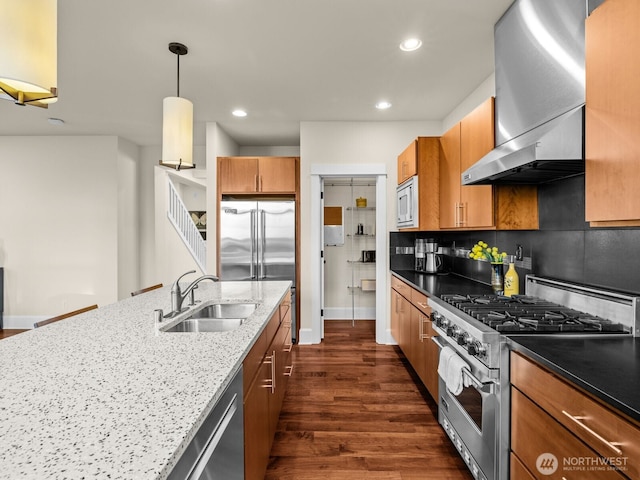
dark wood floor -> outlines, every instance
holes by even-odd
[[[375,344],[375,321],[358,321],[353,328],[350,321],[332,321],[325,324],[325,338],[322,344],[297,346],[294,350],[294,372],[289,382],[265,480],[375,480],[379,479],[398,480],[473,480],[471,474],[437,422],[436,405],[426,390],[421,386],[398,347]]]
[[[0,340],[25,331],[27,330],[19,329],[0,329]]]

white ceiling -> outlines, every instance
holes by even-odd
[[[180,95],[194,102],[194,144],[204,146],[206,122],[216,122],[241,145],[299,145],[299,122],[304,121],[440,121],[493,72],[493,25],[514,0],[107,0],[58,0],[58,75],[59,101],[47,110],[34,107],[19,107],[8,101],[0,101],[0,135],[117,135],[144,146],[161,144],[162,98],[176,95],[176,56],[168,51],[169,41],[183,42],[190,50],[180,61]],[[397,47],[408,36],[419,36],[424,43],[420,50],[406,54]],[[383,98],[393,103],[391,110],[377,111],[373,105]],[[241,119],[231,116],[231,109],[244,107],[250,115]],[[64,119],[64,126],[49,125],[48,116]]]

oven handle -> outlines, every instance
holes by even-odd
[[[495,390],[496,382],[490,379],[488,382],[482,382],[474,376],[472,372],[467,368],[463,368],[462,373],[470,380],[473,387],[481,393],[494,394]],[[441,340],[439,336],[431,337],[432,341],[438,345],[438,347],[442,349],[444,346],[448,346],[446,341]]]

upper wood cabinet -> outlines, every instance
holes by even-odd
[[[231,193],[283,193],[292,194],[296,193],[298,173],[298,157],[218,157],[218,178],[219,190],[220,194]]]
[[[440,192],[440,228],[490,228],[494,226],[493,195],[493,186],[461,186],[461,173],[494,148],[494,99],[491,97],[469,114],[460,122],[443,135],[441,143],[442,149],[442,160],[440,164],[441,187]]]
[[[412,176],[418,175],[418,199],[419,205],[418,220],[419,226],[415,228],[404,228],[403,231],[418,230],[437,230],[439,226],[439,157],[439,137],[417,137],[398,157],[398,185]],[[406,176],[401,181],[401,171]]]
[[[461,185],[461,174],[494,148],[494,98],[491,97],[466,116],[441,137],[440,146],[440,190],[439,194],[440,210],[440,218],[439,225],[442,230],[455,228],[474,229],[482,228],[508,230],[513,229],[538,229],[537,187],[533,186],[465,186]]]
[[[640,74],[640,30],[637,25],[640,14],[640,3],[636,0],[607,0],[587,18],[585,35],[586,45],[586,112],[585,217],[593,226],[640,226],[640,195],[638,187],[640,180],[640,90],[637,85]]]
[[[414,140],[398,157],[397,162],[397,184],[399,185],[411,177],[418,174],[418,161],[417,157],[418,149],[418,141]]]

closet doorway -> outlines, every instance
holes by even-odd
[[[364,177],[339,177],[324,180],[324,214],[323,218],[324,232],[324,321],[339,320],[350,320],[355,327],[355,320],[375,320],[376,266],[376,179]]]
[[[311,261],[312,291],[316,293],[311,297],[311,343],[320,343],[324,335],[325,308],[327,321],[338,318],[355,320],[367,318],[376,320],[376,342],[382,344],[391,343],[388,322],[388,281],[388,235],[386,221],[387,189],[385,164],[342,165],[314,165],[311,169],[311,211],[317,213],[317,221],[312,222],[311,250],[320,254]],[[324,206],[342,207],[344,246],[325,245],[325,227]],[[357,207],[356,198],[367,198],[367,207]],[[358,236],[358,224],[362,224],[362,236]],[[331,280],[339,279],[339,284]],[[338,198],[346,200],[338,202]],[[364,259],[362,251],[366,251]]]

